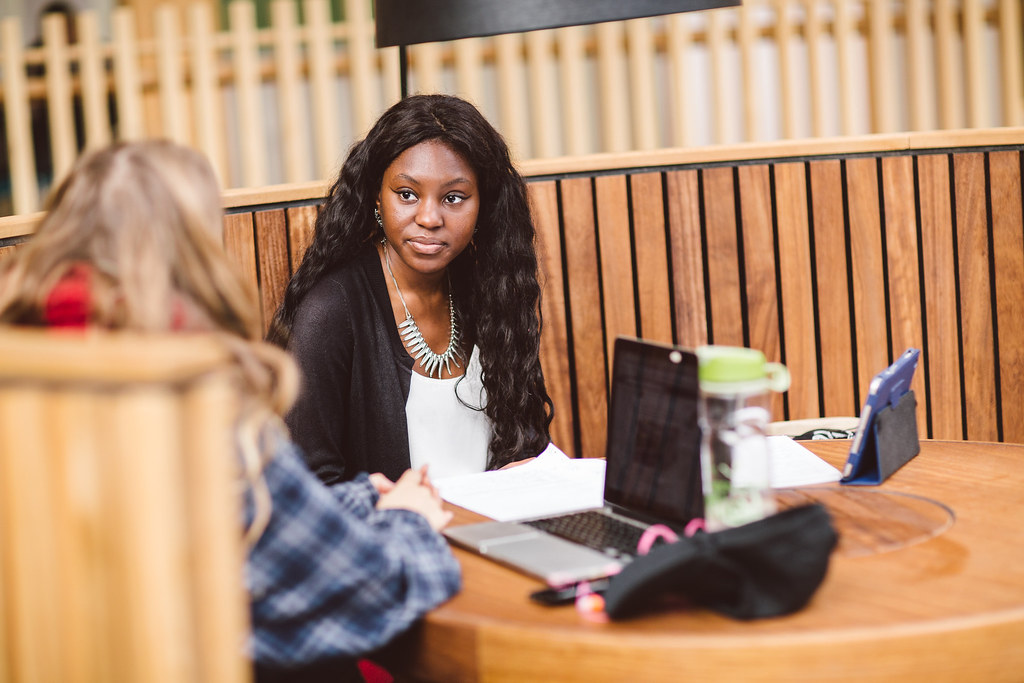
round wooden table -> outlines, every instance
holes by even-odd
[[[986,443],[923,441],[921,453],[880,487],[857,488],[860,501],[867,492],[922,501],[926,517],[936,522],[929,533],[904,534],[897,543],[883,542],[898,525],[882,508],[865,511],[859,538],[850,533],[849,521],[862,513],[843,511],[837,527],[847,542],[834,553],[826,579],[806,608],[788,616],[745,623],[704,610],[664,611],[621,622],[591,624],[570,607],[541,607],[528,600],[529,593],[541,587],[537,581],[458,548],[455,552],[464,570],[464,588],[457,597],[428,615],[413,637],[409,672],[416,679],[442,681],[765,681],[891,680],[908,681],[1024,681],[1024,446]],[[850,444],[848,440],[803,443],[830,463],[841,467]],[[855,488],[826,485],[824,500]],[[479,520],[473,513],[458,509],[455,524]],[[953,512],[948,524],[939,509]]]

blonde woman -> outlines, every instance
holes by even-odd
[[[459,588],[459,568],[438,530],[450,520],[424,471],[406,471],[396,482],[363,473],[351,482],[325,488],[306,467],[279,417],[290,407],[297,383],[295,367],[283,351],[262,342],[255,295],[235,271],[220,247],[222,223],[219,190],[211,167],[199,153],[168,142],[123,143],[84,156],[50,198],[48,210],[35,235],[13,255],[0,262],[0,320],[1,324],[59,327],[96,327],[150,332],[205,331],[221,334],[244,372],[247,401],[237,434],[246,528],[250,542],[245,577],[251,596],[253,628],[249,649],[261,678],[311,680],[323,675],[337,681],[356,674],[354,659],[388,643],[427,611],[452,596]]]

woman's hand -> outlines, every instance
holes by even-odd
[[[440,495],[429,480],[426,465],[418,470],[407,470],[394,484],[390,491],[382,493],[377,504],[377,509],[405,509],[421,514],[435,531],[442,529],[451,521],[452,513],[443,509]]]
[[[383,495],[393,490],[395,485],[390,479],[381,473],[377,472],[369,475],[369,480],[379,495]]]

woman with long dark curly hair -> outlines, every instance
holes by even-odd
[[[538,454],[548,445],[552,409],[539,361],[540,328],[538,268],[525,182],[513,166],[506,142],[473,105],[452,95],[418,95],[401,100],[382,115],[365,138],[352,147],[317,219],[314,239],[290,283],[268,338],[294,353],[304,377],[300,397],[287,419],[294,437],[306,451],[311,468],[328,484],[348,479],[360,471],[378,471],[392,479],[411,466],[429,465],[433,477],[498,468]]]

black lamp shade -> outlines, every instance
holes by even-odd
[[[375,0],[377,47],[414,44],[604,22],[739,5],[741,0]]]

